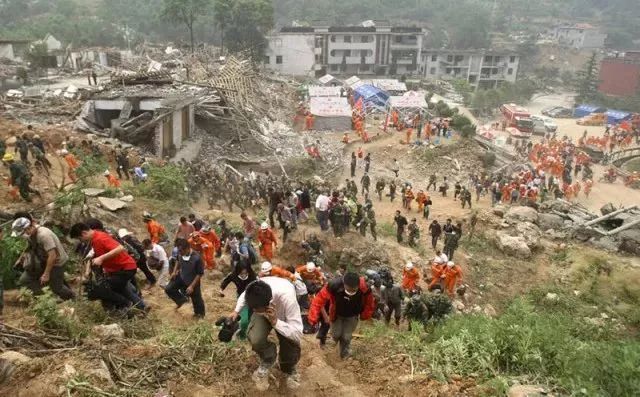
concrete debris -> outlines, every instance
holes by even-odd
[[[114,212],[127,207],[127,203],[121,200],[117,199],[110,198],[104,197],[98,197],[98,201],[100,202],[101,206],[110,211]]]
[[[538,213],[537,225],[539,226],[542,231],[554,230],[559,230],[563,229],[565,225],[565,221],[561,216],[553,214],[545,213]]]
[[[526,206],[514,206],[509,209],[505,215],[505,219],[509,222],[514,223],[521,222],[525,222],[536,223],[538,219],[538,214],[536,210],[530,207]]]
[[[543,388],[539,386],[529,385],[512,385],[507,392],[507,397],[542,397],[548,395]]]
[[[496,235],[496,243],[498,247],[503,253],[517,257],[521,259],[529,259],[532,255],[531,249],[529,247],[525,238],[521,236],[513,236],[503,231],[499,231]]]
[[[85,195],[86,196],[91,197],[95,197],[99,196],[105,192],[106,191],[105,189],[93,188],[85,188],[87,189],[82,189],[82,191]]]
[[[93,327],[92,332],[94,335],[100,339],[119,338],[124,337],[124,331],[119,324],[115,323],[114,324],[102,325],[97,325]]]

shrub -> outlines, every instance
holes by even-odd
[[[186,174],[183,168],[174,164],[167,164],[161,167],[155,166],[150,166],[147,170],[148,178],[146,182],[137,185],[137,190],[138,194],[149,198],[161,200],[166,200],[185,201],[187,197],[185,190],[186,186]]]
[[[72,316],[60,312],[58,307],[56,298],[47,286],[41,295],[34,296],[30,309],[31,313],[36,317],[37,324],[42,328],[51,331],[56,331],[66,336],[73,338],[78,338],[86,335],[88,330],[84,325],[80,323]]]
[[[481,155],[481,160],[482,162],[484,167],[487,168],[491,167],[495,165],[496,159],[496,154],[492,152],[487,151]]]
[[[4,236],[0,241],[0,277],[5,289],[10,289],[16,287],[19,275],[13,266],[16,261],[27,245],[26,241],[22,239],[10,237],[10,232],[7,228],[2,234]]]
[[[476,133],[476,126],[474,125],[465,125],[460,129],[460,133],[463,138],[469,138],[473,137]]]

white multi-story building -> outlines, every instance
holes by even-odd
[[[578,24],[571,26],[560,26],[555,28],[552,32],[552,38],[560,44],[577,49],[598,49],[604,47],[607,34],[602,33],[592,25],[584,23],[586,24]]]
[[[312,75],[320,76],[329,73],[335,75],[406,75],[419,74],[423,41],[426,33],[424,29],[416,27],[392,27],[387,23],[378,21],[364,26],[353,26],[333,27],[327,26],[299,27],[285,27],[275,34],[268,36],[268,45],[265,51],[264,65],[268,68],[285,74],[297,76]]]
[[[427,79],[440,80],[450,80],[463,79],[469,82],[473,87],[489,89],[497,87],[503,81],[516,82],[520,58],[516,53],[502,52],[487,50],[455,50],[425,49],[422,53],[422,72]]]

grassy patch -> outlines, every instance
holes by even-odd
[[[381,222],[377,224],[377,231],[380,236],[385,237],[396,237],[396,228],[394,224],[392,223],[385,222]]]
[[[84,337],[88,334],[89,328],[85,322],[80,322],[75,315],[66,313],[62,309],[58,307],[56,298],[47,286],[41,295],[33,296],[29,309],[31,313],[35,316],[38,326],[44,329],[52,332],[59,333],[65,336],[75,339],[79,339]]]

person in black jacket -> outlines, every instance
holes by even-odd
[[[244,291],[249,283],[256,280],[257,276],[251,267],[236,267],[233,271],[228,274],[221,282],[219,295],[224,298],[224,291],[230,283],[234,283],[236,287],[237,296],[239,297]]]
[[[402,244],[405,228],[408,224],[407,218],[403,216],[399,210],[397,210],[395,215],[394,222],[396,224],[397,230],[397,242]]]
[[[440,224],[439,224],[437,220],[433,220],[433,221],[429,227],[429,233],[431,234],[432,242],[432,246],[435,251],[437,244],[437,242],[442,233],[442,228]]]

